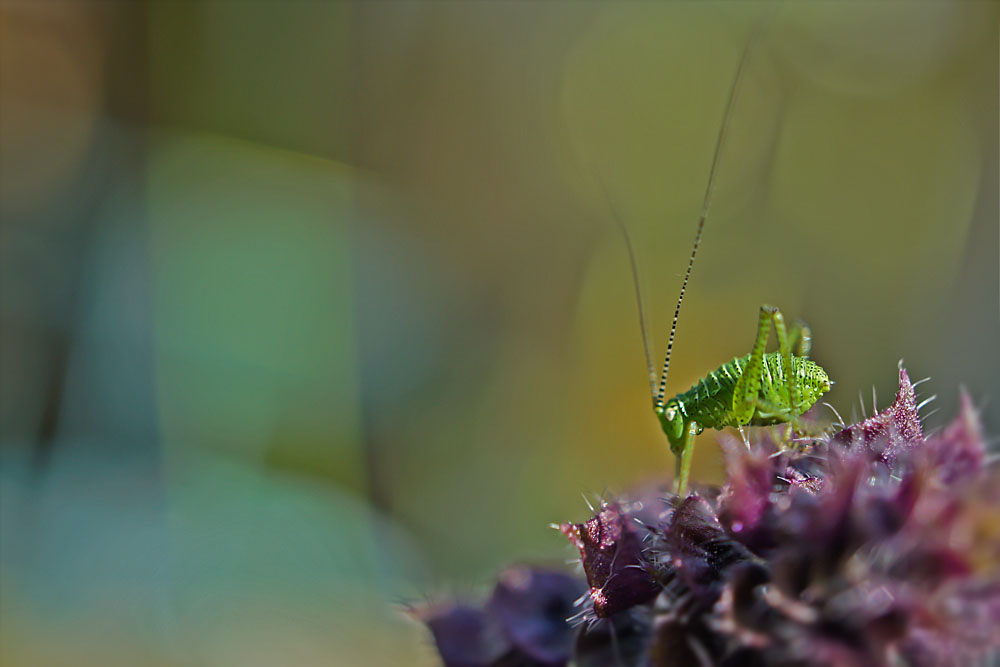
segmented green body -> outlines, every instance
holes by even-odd
[[[749,422],[740,423],[733,412],[733,398],[736,385],[752,355],[732,359],[707,375],[685,392],[677,395],[667,403],[667,407],[675,406],[686,422],[694,421],[702,427],[720,429],[745,425],[763,426],[789,422],[789,416],[799,416],[813,406],[822,394],[830,389],[830,381],[825,371],[818,364],[805,357],[791,356],[792,370],[799,382],[801,396],[797,405],[791,405],[789,384],[785,378],[780,353],[774,352],[764,355],[761,385],[758,395],[757,405]]]

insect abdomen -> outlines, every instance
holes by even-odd
[[[698,422],[701,426],[709,428],[722,428],[732,422],[732,399],[736,383],[741,376],[749,356],[730,360],[707,375],[685,392],[676,397],[677,404],[685,418]]]
[[[675,399],[685,417],[699,423],[702,427],[719,429],[739,425],[732,412],[734,390],[750,357],[748,354],[725,363]],[[792,407],[787,380],[784,376],[780,353],[769,353],[764,355],[761,385],[758,396],[769,411],[780,411],[790,415],[799,415],[808,410],[829,387],[829,379],[821,367],[805,357],[792,357],[792,371],[798,377],[802,395],[798,405]],[[760,410],[756,410],[749,425],[768,425],[788,421],[771,413],[762,415]]]

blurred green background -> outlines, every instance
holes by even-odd
[[[549,523],[586,517],[584,499],[663,477],[673,466],[650,407],[627,256],[610,211],[617,208],[633,233],[658,358],[690,248],[729,83],[754,24],[767,25],[751,53],[718,176],[715,201],[683,310],[671,376],[672,394],[752,345],[759,304],[771,302],[814,326],[814,355],[838,383],[828,398],[844,415],[892,398],[900,357],[940,410],[926,424],[939,426],[953,413],[960,384],[986,407],[986,428],[1000,434],[1000,274],[997,199],[998,5],[994,2],[880,3],[541,3],[3,0],[0,5],[0,105],[2,436],[0,443],[0,659],[8,665],[354,665],[435,664],[424,633],[402,613],[403,604],[444,595],[476,596],[500,564],[517,559],[558,565],[572,553]],[[699,440],[695,479],[719,480],[720,458],[710,432]]]

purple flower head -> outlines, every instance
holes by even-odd
[[[575,618],[591,618],[591,623],[567,624],[572,597],[588,588],[566,576],[515,568],[504,573],[486,609],[457,606],[425,617],[447,665],[557,665],[571,659],[580,666],[785,665],[973,665],[1000,648],[1000,473],[986,464],[986,443],[976,410],[964,392],[958,416],[936,435],[925,437],[912,384],[902,367],[894,404],[870,417],[801,447],[783,426],[753,430],[750,443],[723,436],[727,481],[721,488],[705,486],[683,500],[663,490],[603,505],[589,521],[558,526],[577,548],[590,591],[580,598]]]

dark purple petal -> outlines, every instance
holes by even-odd
[[[718,663],[719,667],[767,667],[771,664],[767,659],[764,653],[759,650],[745,647],[741,647],[732,652],[727,655]]]
[[[850,558],[865,541],[866,532],[864,524],[858,525],[855,519],[861,512],[855,512],[856,491],[859,487],[858,482],[868,458],[866,453],[839,455],[831,451],[831,461],[822,488],[818,493],[793,487],[782,500],[772,523],[777,545],[765,554],[771,566],[773,580],[777,589],[789,599],[796,600],[807,589],[837,576],[839,568]]]
[[[590,586],[594,612],[599,617],[607,617],[627,608],[649,601],[659,592],[660,588],[649,574],[642,550],[642,539],[638,533],[636,523],[615,504],[605,504],[593,518],[582,524],[563,524],[558,527],[580,551],[582,564]]]
[[[489,667],[498,663],[513,647],[505,637],[498,623],[484,610],[462,605],[456,605],[442,608],[428,608],[417,613],[431,631],[441,658],[447,667]]]
[[[697,495],[691,495],[683,501],[674,513],[666,536],[665,551],[670,564],[689,592],[703,604],[713,604],[722,590],[724,573],[731,565],[754,558],[749,550],[726,533],[710,505]]]
[[[993,579],[984,581],[972,579],[955,583],[947,588],[942,599],[910,601],[921,607],[917,621],[900,644],[901,652],[908,664],[923,665],[952,665],[985,664],[981,657],[1000,645],[1000,581]]]
[[[922,584],[939,584],[951,578],[968,576],[972,571],[971,565],[964,555],[945,545],[922,545],[903,554],[893,566],[889,572],[896,578]]]
[[[631,667],[650,667],[649,648],[651,629],[650,611],[644,607],[634,607],[581,628],[575,643],[573,658],[575,667],[602,667],[620,665]]]
[[[698,615],[691,617],[681,617],[670,614],[666,614],[654,620],[652,639],[650,650],[651,665],[655,667],[693,667],[715,665],[724,654],[725,646],[722,637],[706,624],[705,617]]]
[[[861,513],[860,521],[864,523],[864,531],[868,540],[885,539],[899,531],[912,514],[924,484],[923,475],[916,471],[909,471],[900,482],[894,493],[890,495],[891,489],[883,489],[883,495],[872,494],[868,500],[866,509]]]
[[[864,538],[853,521],[856,495],[860,480],[864,472],[864,458],[848,455],[833,459],[821,492],[817,494],[801,493],[792,496],[792,503],[785,518],[791,529],[786,531],[785,538],[798,552],[809,554],[815,561],[816,572],[832,572],[847,558],[851,556]]]
[[[557,572],[533,570],[524,566],[509,568],[502,572],[487,607],[488,612],[497,620],[508,638],[521,652],[544,665],[563,665],[569,660],[573,640],[573,629],[566,620],[574,614],[574,603],[585,590],[583,584],[571,576]]]
[[[732,438],[723,443],[727,474],[727,483],[719,498],[719,515],[724,526],[742,542],[757,548],[767,538],[759,535],[762,521],[771,504],[771,496],[776,480],[775,460],[768,451],[759,449],[751,452]]]
[[[960,635],[973,647],[980,649],[1000,646],[1000,580],[993,578],[984,580],[973,580],[964,582],[952,591],[953,609],[955,623]]]
[[[937,435],[927,441],[926,448],[942,480],[949,484],[973,478],[982,471],[986,453],[986,443],[978,414],[967,392],[961,390],[959,415]]]
[[[720,617],[720,629],[729,634],[738,635],[744,645],[761,646],[771,642],[761,633],[766,631],[772,622],[776,613],[763,597],[763,587],[770,582],[770,573],[764,565],[751,561],[735,564],[728,574],[726,588],[716,608],[716,612]]]
[[[900,366],[899,373],[899,387],[894,403],[883,411],[879,412],[859,423],[845,428],[833,436],[833,442],[854,447],[864,447],[878,456],[882,462],[893,468],[899,456],[921,442],[923,438],[914,389],[905,370]]]

